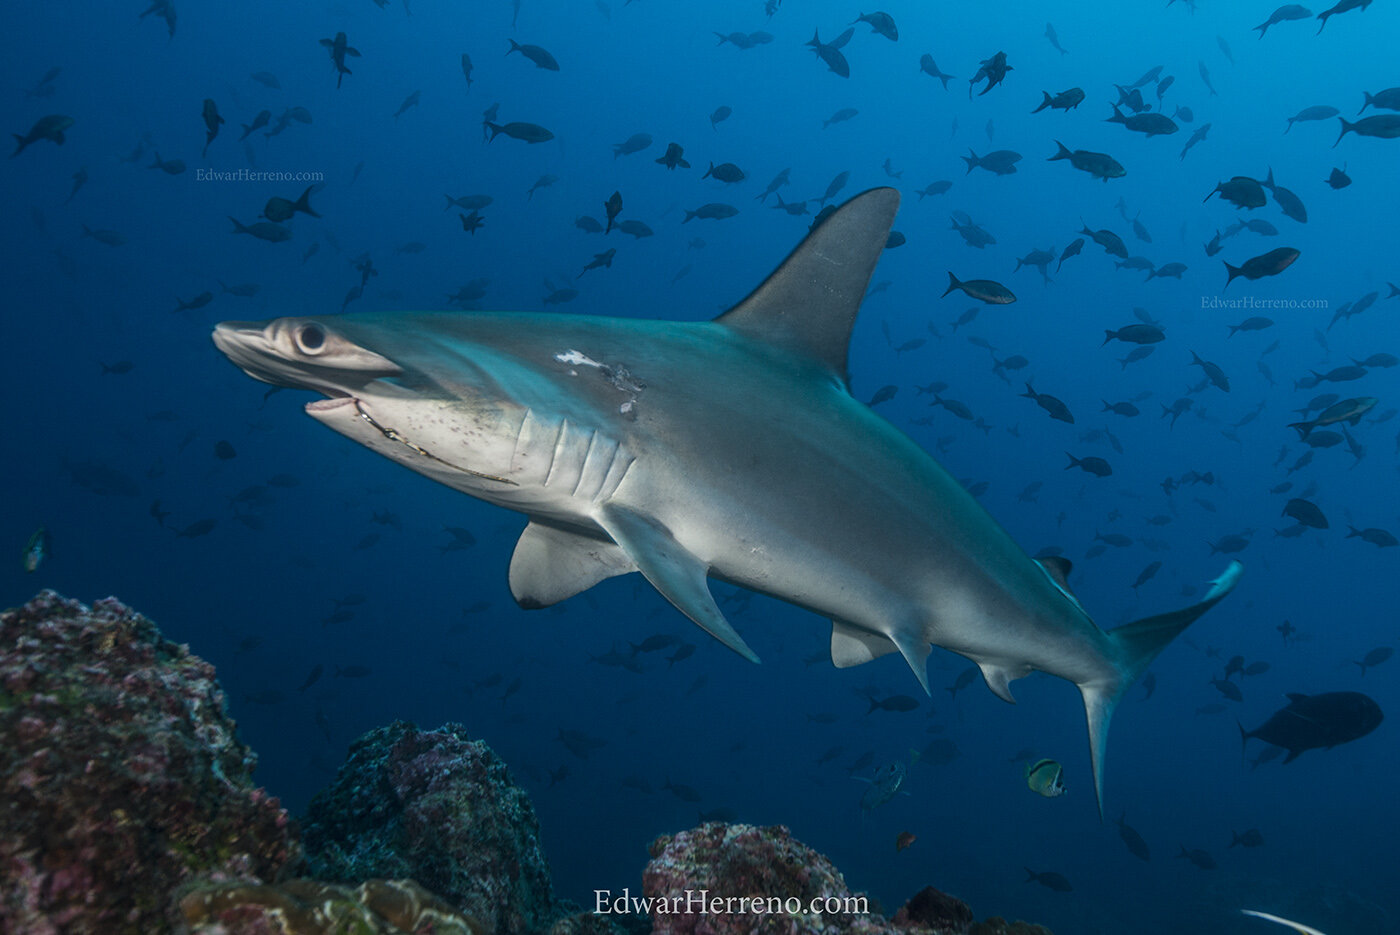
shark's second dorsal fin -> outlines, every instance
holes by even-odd
[[[719,317],[717,321],[760,340],[775,344],[819,361],[846,384],[848,347],[853,324],[868,283],[889,235],[899,203],[899,193],[891,188],[876,188],[863,193],[846,202],[817,227],[751,295]]]

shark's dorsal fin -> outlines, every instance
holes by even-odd
[[[1050,555],[1033,559],[1039,565],[1059,591],[1077,606],[1083,609],[1077,598],[1070,589],[1068,583],[1068,577],[1072,570],[1072,562],[1068,559],[1061,556]]]
[[[877,188],[853,197],[822,222],[753,293],[716,320],[753,338],[783,347],[820,362],[846,384],[848,347],[853,324],[868,283],[890,232],[899,203],[899,193],[891,188]]]
[[[1062,590],[1069,592],[1068,577],[1072,570],[1072,562],[1062,556],[1048,555],[1037,558],[1033,560],[1042,567]]]
[[[532,521],[522,533],[511,560],[508,579],[512,594],[521,608],[530,609],[550,606],[584,591],[608,578],[638,570],[624,550],[614,543],[585,536]]]

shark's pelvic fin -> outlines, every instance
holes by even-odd
[[[547,607],[580,593],[608,578],[638,570],[637,566],[619,545],[536,522],[530,522],[517,543],[509,568],[509,585],[516,602],[525,609]]]
[[[608,505],[599,513],[598,522],[653,586],[680,611],[728,647],[752,662],[759,663],[759,658],[721,613],[713,598],[707,584],[708,566],[683,547],[666,527],[654,519],[616,505]]]
[[[716,320],[754,338],[786,348],[820,362],[847,385],[848,346],[855,317],[876,264],[888,238],[899,202],[899,193],[890,187],[869,190],[845,203],[816,228],[755,291]]]
[[[831,650],[833,665],[839,669],[864,664],[898,649],[910,667],[926,694],[930,694],[927,673],[927,660],[932,648],[927,640],[917,635],[908,635],[896,625],[889,635],[875,632],[833,619]]]
[[[848,624],[838,620],[832,620],[831,654],[833,665],[838,668],[845,668],[864,664],[894,651],[897,647],[892,641],[883,635]]]
[[[1212,582],[1212,587],[1203,600],[1186,608],[1132,622],[1107,633],[1115,665],[1120,676],[1114,681],[1079,684],[1085,705],[1091,752],[1091,763],[1101,822],[1103,818],[1102,774],[1109,724],[1119,699],[1168,644],[1188,626],[1227,595],[1234,587],[1244,570],[1239,562],[1233,560],[1219,578]]]

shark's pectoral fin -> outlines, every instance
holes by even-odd
[[[882,634],[872,632],[838,620],[832,620],[831,653],[833,665],[838,668],[852,667],[866,663],[894,651],[897,647],[892,641]]]
[[[509,583],[512,594],[519,605],[527,609],[550,606],[584,591],[608,578],[638,570],[636,565],[622,548],[616,544],[531,521],[527,526],[517,543],[509,568]]]
[[[704,562],[684,548],[664,525],[655,520],[622,507],[610,505],[601,511],[597,521],[653,586],[680,611],[728,647],[752,662],[758,662],[759,658],[721,613],[713,598],[707,583],[708,569]]]

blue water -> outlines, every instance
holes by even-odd
[[[1294,380],[1400,347],[1395,316],[1397,141],[1337,134],[1338,120],[1286,124],[1303,107],[1330,103],[1352,120],[1366,92],[1393,86],[1394,4],[1255,33],[1272,4],[930,4],[889,0],[897,44],[859,24],[845,49],[851,77],[834,76],[803,44],[816,29],[829,42],[862,10],[850,4],[788,0],[768,19],[760,2],[522,2],[514,29],[510,2],[343,3],[180,5],[175,37],[140,4],[25,4],[8,11],[2,124],[21,135],[45,113],[74,117],[63,146],[42,140],[0,167],[6,221],[3,538],[16,555],[37,526],[51,531],[54,552],[33,575],[11,560],[0,565],[0,597],[10,606],[45,586],[88,601],[115,593],[217,665],[243,736],[261,755],[258,779],[297,810],[330,778],[351,738],[388,720],[459,721],[500,751],[535,799],[560,892],[588,903],[592,889],[636,885],[651,837],[694,825],[699,810],[732,809],[742,821],[785,824],[891,909],[927,882],[964,897],[978,913],[1030,918],[1065,933],[1264,932],[1240,907],[1290,914],[1333,935],[1394,930],[1395,747],[1392,723],[1354,744],[1252,769],[1241,760],[1236,720],[1255,728],[1293,692],[1365,690],[1389,713],[1399,709],[1393,659],[1363,676],[1353,660],[1394,641],[1395,550],[1346,537],[1348,524],[1400,532],[1395,411],[1400,369],[1375,367],[1357,381],[1296,389]],[[905,196],[896,226],[908,241],[883,257],[855,333],[850,369],[856,397],[899,387],[879,411],[929,449],[1031,553],[1056,547],[1077,563],[1072,586],[1105,627],[1188,603],[1226,564],[1206,543],[1251,530],[1242,585],[1156,662],[1154,695],[1135,687],[1116,715],[1107,764],[1107,809],[1143,833],[1153,858],[1141,863],[1096,815],[1078,692],[1043,675],[1016,682],[1013,708],[976,683],[948,694],[967,661],[937,650],[929,663],[934,697],[914,712],[868,712],[863,695],[919,692],[898,656],[839,672],[825,658],[829,627],[815,616],[716,583],[722,606],[765,662],[756,668],[716,645],[632,575],[542,612],[516,609],[504,573],[521,520],[409,473],[307,420],[300,391],[272,394],[227,364],[207,340],[215,321],[339,312],[366,251],[378,271],[350,311],[440,307],[465,282],[489,278],[481,309],[540,309],[545,277],[581,290],[566,313],[704,320],[741,298],[805,235],[809,223],[756,201],[769,179],[790,166],[784,201],[819,197],[837,172],[851,171],[838,199],[891,183]],[[1323,391],[1381,400],[1350,432],[1365,454],[1323,448],[1298,472],[1297,409]],[[1160,63],[1174,79],[1162,109],[1195,111],[1176,135],[1148,138],[1107,121],[1116,90]],[[1092,241],[1046,283],[1014,260],[1036,248],[1063,251],[1083,225],[1117,231],[1132,253],[1189,267],[1181,281],[1120,269]],[[233,235],[228,215],[251,225],[271,195],[296,199],[309,182],[213,181],[196,174],[253,168],[321,179],[285,244]],[[905,794],[863,815],[864,776],[941,736],[958,745],[952,763],[912,765]],[[1308,206],[1305,226],[1269,204],[1248,213],[1205,194],[1235,174],[1262,179],[1268,169]],[[1302,251],[1279,277],[1232,282],[1224,297],[1286,300],[1290,309],[1209,308],[1233,266],[1281,245]],[[972,300],[940,297],[948,272],[1006,283],[1020,298],[952,329]],[[589,660],[658,632],[699,645],[689,660],[643,654],[641,675]],[[615,190],[656,236],[639,240],[576,229]],[[1143,308],[1168,334],[1146,361],[1120,366],[1129,344],[1101,345],[1103,331],[1134,323]],[[1063,761],[1069,795],[1044,800],[1026,789],[1018,750]],[[1105,183],[1048,158],[1055,143],[1114,155],[1128,176]],[[499,118],[549,127],[553,142],[483,141],[482,112],[499,101]],[[1233,654],[1271,665],[1229,702],[1210,684]],[[1299,495],[1319,505],[1332,527],[1284,539],[1283,504]],[[239,144],[240,123],[304,106],[314,122]],[[442,195],[492,194],[483,229],[468,235]],[[1001,86],[969,99],[967,78],[997,50],[1014,66]],[[1014,176],[964,171],[967,150],[1023,153]],[[341,30],[360,51],[340,89],[321,40]],[[933,380],[991,427],[985,432],[915,392]],[[1212,259],[1201,246],[1233,222],[1257,216],[1280,234],[1240,232]],[[963,210],[998,240],[978,251],[949,229],[949,213]],[[1020,397],[1026,379],[1072,408],[1072,427]],[[1029,113],[1042,97],[1078,85],[1089,95],[1076,111]],[[976,337],[1031,363],[1003,383]],[[549,49],[559,73],[504,54],[510,38]],[[554,739],[563,727],[607,741],[585,761]],[[731,202],[738,217],[681,224],[684,208]],[[1064,469],[1065,452],[1108,459],[1109,478]],[[1192,350],[1229,373],[1230,392],[1204,387]],[[736,162],[749,176],[732,187],[701,176],[709,162]],[[205,97],[228,120],[201,159]],[[94,491],[93,463],[128,478],[127,494]],[[249,503],[232,498],[280,473],[300,480]],[[1070,894],[1026,883],[1023,867],[1065,874]],[[774,41],[741,51],[713,34],[760,30]],[[641,131],[655,138],[646,152],[614,159],[611,146]],[[924,51],[958,78],[946,89],[917,69]],[[1206,872],[1174,856],[1182,846],[1209,850],[1220,867]],[[674,140],[693,166],[671,172],[653,162]],[[1337,309],[1375,290],[1375,305],[1328,328]],[[347,622],[323,624],[340,597],[364,595]],[[446,553],[447,525],[472,530],[475,546]],[[1259,313],[1275,326],[1229,337],[1227,326]],[[1214,479],[1166,493],[1160,482],[1194,471]],[[1194,405],[1172,428],[1159,409],[1186,395]],[[1153,238],[1141,242],[1115,206],[1121,197]],[[155,153],[188,163],[180,176],[147,168]],[[1100,531],[1134,540],[1088,558]],[[1097,411],[1142,394],[1136,419]],[[1245,828],[1261,830],[1263,848],[1226,847]],[[612,268],[578,273],[606,247],[618,248]],[[698,806],[661,789],[668,779],[701,792]],[[205,517],[218,523],[202,538],[172,534]],[[259,284],[251,299],[222,293],[219,282]],[[83,236],[83,226],[122,234],[120,247]],[[171,309],[208,289],[215,299],[195,312]],[[25,96],[57,64],[51,97]],[[1355,184],[1336,192],[1323,181],[1343,166]],[[1209,121],[1210,135],[1181,158],[1189,133]],[[1137,573],[1158,559],[1163,570],[1133,593]],[[921,199],[914,192],[942,178],[952,190]],[[326,674],[303,694],[294,690],[318,663]],[[367,678],[332,677],[352,664],[372,669]],[[919,841],[896,854],[894,837],[908,829]],[[860,114],[822,129],[844,106]],[[1048,19],[1069,55],[1046,41]],[[90,178],[65,204],[79,169]],[[392,116],[414,90],[422,103]],[[249,77],[275,73],[280,91]],[[542,175],[559,181],[525,197]]]

